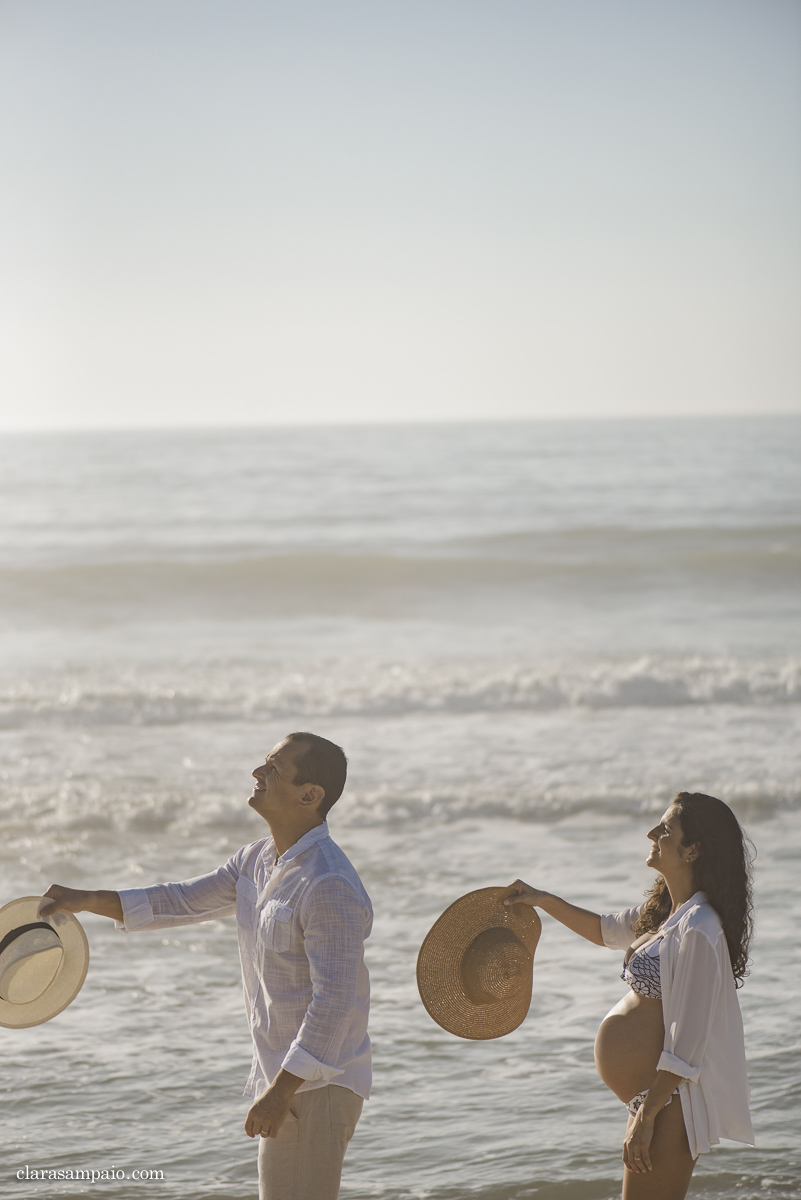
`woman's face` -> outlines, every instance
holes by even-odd
[[[645,864],[665,875],[675,874],[677,870],[685,869],[693,860],[695,856],[690,847],[685,845],[677,808],[671,804],[659,823],[647,835],[652,842],[652,847]]]

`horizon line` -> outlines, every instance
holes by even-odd
[[[261,431],[273,429],[364,429],[467,426],[595,423],[624,422],[652,423],[667,422],[741,421],[801,418],[801,406],[798,410],[782,409],[736,413],[627,414],[581,415],[577,414],[516,416],[410,418],[372,419],[267,421],[188,423],[156,425],[95,425],[36,427],[0,427],[0,436],[43,436],[56,435],[205,433]]]

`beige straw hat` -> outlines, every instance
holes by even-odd
[[[50,917],[40,915],[40,908],[53,902],[42,896],[19,898],[0,909],[0,1027],[25,1028],[46,1022],[66,1008],[79,992],[87,973],[89,958],[88,942],[82,926],[73,914],[61,911]]]
[[[424,940],[417,959],[417,986],[425,1008],[437,1024],[460,1037],[477,1040],[497,1038],[517,1028],[526,1016],[531,1002],[533,957],[541,931],[541,921],[533,907],[518,903],[506,907],[501,900],[508,888],[492,887],[471,892],[454,902],[438,919]]]

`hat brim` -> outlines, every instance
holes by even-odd
[[[437,920],[422,943],[417,962],[417,984],[422,1001],[431,1018],[445,1030],[466,1039],[487,1040],[503,1036],[518,1027],[529,1011],[532,991],[532,972],[522,976],[519,985],[509,996],[487,1004],[477,1004],[466,995],[461,981],[461,964],[466,950],[477,936],[487,929],[504,928],[514,933],[530,952],[532,961],[541,931],[541,921],[533,907],[521,904],[504,905],[502,899],[508,888],[492,887],[471,892],[454,902]]]
[[[64,1010],[80,991],[86,977],[89,961],[89,946],[83,927],[73,914],[61,911],[51,917],[40,915],[39,908],[51,902],[46,897],[22,897],[0,908],[0,939],[19,926],[43,920],[51,925],[61,940],[64,953],[58,969],[51,983],[40,996],[26,1003],[12,1003],[0,997],[0,1026],[8,1028],[26,1028],[46,1022]]]

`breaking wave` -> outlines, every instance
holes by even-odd
[[[384,717],[418,713],[545,712],[563,709],[658,708],[704,705],[777,706],[801,702],[801,661],[642,657],[635,660],[544,666],[457,664],[337,663],[303,674],[287,666],[248,667],[240,663],[195,674],[185,669],[149,672],[130,669],[105,678],[100,672],[62,673],[51,679],[24,680],[0,690],[0,726],[13,729],[29,724],[88,725],[111,724],[164,725],[201,721],[263,720],[284,717]]]

